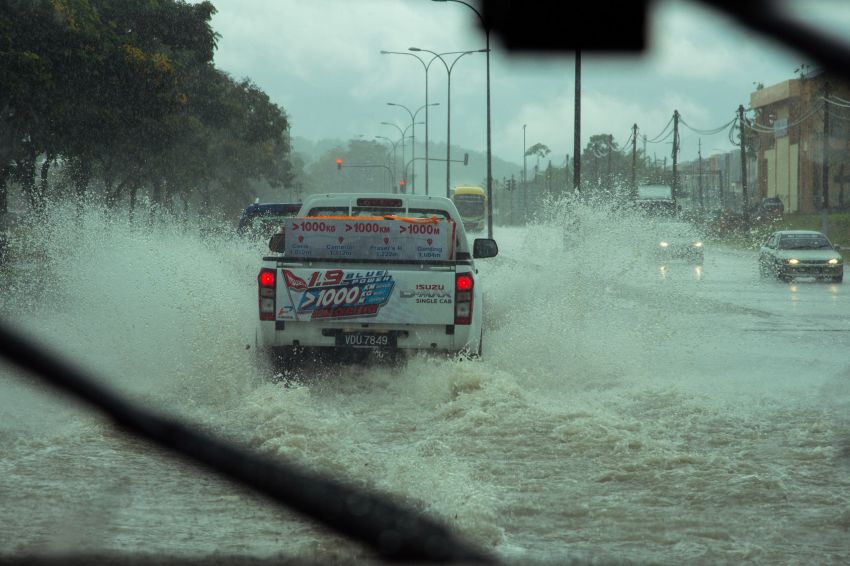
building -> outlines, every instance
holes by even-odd
[[[755,119],[747,133],[756,137],[754,145],[757,156],[759,174],[755,183],[751,183],[756,203],[760,198],[777,196],[781,199],[787,212],[814,212],[821,209],[824,199],[828,208],[839,209],[850,203],[850,97],[850,84],[817,72],[758,89],[751,94],[750,105],[755,113]]]

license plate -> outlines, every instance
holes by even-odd
[[[378,349],[396,348],[396,336],[383,333],[339,333],[336,338],[336,346],[355,348]]]

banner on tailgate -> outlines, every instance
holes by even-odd
[[[350,271],[346,272],[338,269],[315,271],[310,274],[308,279],[300,277],[288,269],[283,269],[284,284],[290,305],[283,306],[276,317],[280,320],[306,320],[339,319],[377,316],[381,308],[387,304],[393,291],[395,284],[393,277],[385,270]]]
[[[434,218],[427,219],[370,217],[304,217],[288,219],[286,223],[285,253],[287,257],[298,258],[399,260],[450,260],[454,258],[455,224],[450,220]]]

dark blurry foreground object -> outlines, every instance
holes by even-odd
[[[578,50],[609,52],[642,52],[647,46],[646,24],[652,4],[649,0],[639,0],[617,3],[586,3],[572,15],[561,17],[541,17],[540,8],[554,9],[555,4],[543,3],[536,4],[518,0],[488,0],[478,3],[482,12],[484,24],[509,51],[531,51],[572,52]],[[731,17],[744,26],[769,36],[809,57],[824,68],[850,78],[850,44],[828,38],[822,31],[796,19],[782,8],[787,3],[774,0],[698,0],[698,2]]]
[[[429,562],[492,563],[492,559],[484,553],[457,540],[444,526],[396,504],[381,496],[347,486],[280,462],[271,460],[197,431],[177,421],[163,417],[129,402],[107,389],[75,367],[18,334],[0,321],[0,354],[23,370],[31,372],[60,390],[86,403],[113,421],[116,426],[267,496],[280,504],[297,511],[338,533],[367,546],[384,560],[423,563]]]

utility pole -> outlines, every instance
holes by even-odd
[[[512,174],[510,182],[511,186],[510,209],[510,221],[512,225],[515,224],[514,203],[514,198],[516,183],[514,174]]]
[[[527,219],[527,166],[526,143],[526,123],[523,126],[523,170],[522,174],[523,206],[523,217]]]
[[[679,134],[678,130],[679,114],[677,110],[674,110],[673,144],[672,151],[672,191],[674,203],[677,202],[679,193],[678,180],[678,168],[677,157],[679,150]]]
[[[821,220],[821,231],[827,235],[828,227],[829,187],[829,130],[830,106],[828,102],[829,92],[829,82],[824,82],[824,117],[823,128],[822,151],[822,175]]]
[[[749,204],[747,184],[746,151],[746,143],[744,109],[743,105],[739,105],[738,111],[739,115],[740,144],[741,150],[741,177],[743,212],[743,218],[745,227],[749,227]]]
[[[699,206],[702,211],[704,208],[703,192],[702,179],[702,168],[701,145],[701,138],[699,138],[698,151],[698,184]]]
[[[580,133],[581,127],[581,51],[577,49],[575,57],[575,66],[574,125],[574,173],[573,186],[576,191],[580,191],[581,167],[581,137]]]
[[[637,124],[635,123],[632,129],[632,159],[631,182],[631,196],[633,200],[637,197],[636,170],[636,156],[637,134]]]

